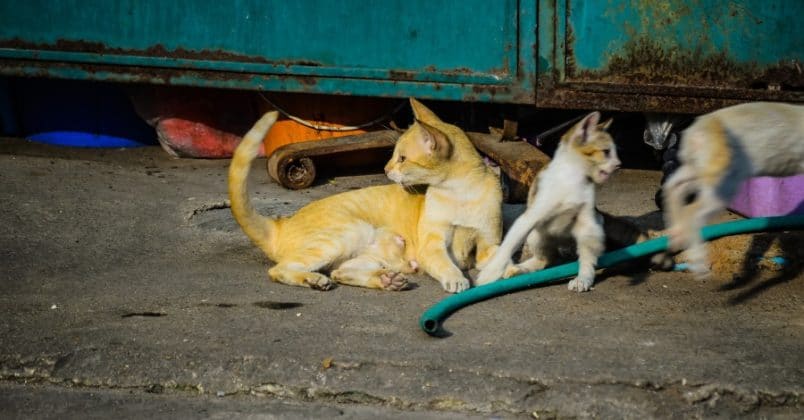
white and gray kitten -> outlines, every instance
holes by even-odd
[[[604,249],[604,234],[601,215],[595,210],[595,184],[604,183],[620,165],[613,139],[606,131],[612,120],[599,125],[600,113],[594,111],[577,123],[563,136],[552,160],[532,184],[526,210],[513,224],[494,256],[480,272],[476,281],[478,286],[498,279],[543,268],[548,262],[548,251],[555,248],[555,241],[567,238],[574,239],[580,266],[578,276],[569,282],[568,289],[581,292],[589,290],[594,282],[596,260]],[[511,256],[526,242],[523,252],[525,260],[515,266],[511,261]]]

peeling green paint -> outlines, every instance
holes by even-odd
[[[595,2],[572,0],[567,2],[567,42],[572,51],[571,58],[576,72],[599,71],[618,63],[611,62],[623,57],[634,57],[637,52],[652,51],[651,55],[639,54],[642,60],[660,59],[677,63],[694,61],[699,64],[704,60],[735,63],[735,70],[745,71],[744,65],[760,67],[777,65],[780,61],[801,60],[804,53],[804,31],[799,21],[804,14],[804,2],[781,0],[756,0],[726,1],[708,0],[686,1],[677,0],[651,1],[640,0]]]
[[[31,0],[24,2],[0,2],[0,75],[68,78],[280,91],[391,97],[414,96],[433,99],[531,104],[548,107],[690,111],[706,110],[743,100],[774,100],[804,102],[804,83],[802,79],[804,2],[788,0],[607,0],[595,1],[573,0],[386,0],[366,6],[365,0],[327,1],[235,0],[192,8],[158,0]]]
[[[38,66],[41,75],[53,77],[87,77],[103,80],[122,80],[321,93],[350,92],[367,95],[440,97],[452,99],[514,102],[533,101],[535,85],[533,47],[536,0],[495,0],[492,8],[487,0],[385,0],[381,2],[312,0],[296,1],[268,0],[234,0],[226,2],[166,2],[159,0],[31,0],[23,2],[0,2],[0,74],[19,75]],[[62,64],[68,63],[76,69],[68,70]]]

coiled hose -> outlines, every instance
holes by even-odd
[[[517,276],[469,289],[463,292],[449,296],[427,309],[420,318],[420,327],[430,336],[440,336],[443,322],[450,315],[465,306],[498,296],[557,281],[577,275],[579,266],[577,261]],[[702,229],[703,240],[708,241],[732,235],[753,233],[804,229],[804,215],[752,218],[707,226]],[[597,268],[607,268],[626,261],[649,256],[667,250],[668,238],[664,236],[604,254],[598,259]]]

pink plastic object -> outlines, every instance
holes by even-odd
[[[730,205],[730,209],[746,217],[759,217],[804,214],[804,175],[798,175],[787,177],[778,178],[770,177],[757,177],[749,179],[743,184]]]

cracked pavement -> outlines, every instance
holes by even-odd
[[[449,337],[431,338],[418,329],[418,318],[425,309],[446,295],[434,281],[418,274],[413,280],[417,287],[403,292],[382,292],[342,286],[325,293],[268,282],[268,260],[244,237],[225,206],[227,160],[174,160],[156,147],[124,150],[65,149],[2,138],[0,142],[0,195],[4,204],[0,234],[0,312],[0,418],[254,417],[263,418],[586,418],[735,418],[739,417],[802,418],[804,381],[804,276],[776,282],[772,271],[735,287],[727,287],[732,278],[700,281],[685,273],[623,271],[601,274],[592,293],[569,293],[564,285],[538,288],[482,302],[454,313],[445,323]],[[381,174],[324,177],[315,188],[289,192],[268,179],[261,159],[252,167],[252,196],[261,212],[288,215],[308,201],[352,188],[388,182]],[[600,191],[600,207],[614,214],[631,216],[646,227],[661,223],[652,198],[661,174],[652,171],[622,170]],[[510,220],[522,206],[505,206]]]

